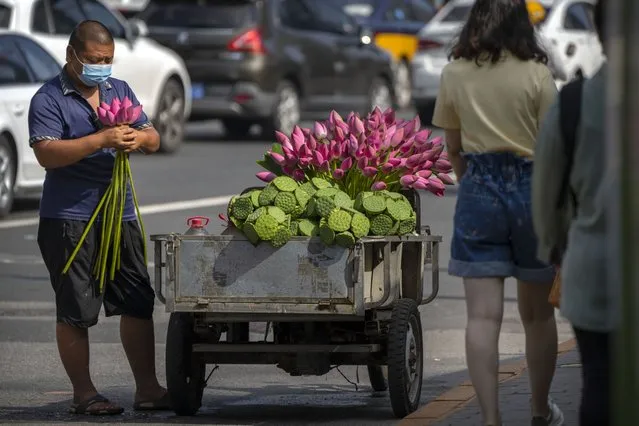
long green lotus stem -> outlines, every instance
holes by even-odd
[[[89,231],[96,219],[111,191],[111,187],[109,187],[104,194],[90,219],[87,224],[84,231],[79,240],[74,250],[68,260],[62,272],[63,274],[67,273],[80,248],[84,242]]]
[[[145,265],[148,264],[147,253],[146,239],[146,235],[144,226],[141,215],[135,189],[132,173],[131,172],[130,164],[127,160],[126,164],[127,172],[128,178],[129,176],[133,200],[135,206],[136,212],[140,226],[143,239],[143,243],[144,257]]]

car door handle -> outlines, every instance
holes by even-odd
[[[14,115],[19,116],[23,115],[25,111],[25,109],[24,105],[14,105],[12,109]]]
[[[574,43],[569,43],[566,48],[566,55],[569,57],[573,57],[576,52],[577,47],[576,46]]]

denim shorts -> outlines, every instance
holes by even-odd
[[[509,153],[483,153],[481,154],[463,154],[467,162],[467,170],[459,184],[454,219],[454,227],[449,268],[449,275],[470,278],[493,277],[514,277],[520,281],[547,283],[552,282],[555,268],[537,259],[537,239],[533,228],[531,206],[531,185],[533,165],[531,160]]]

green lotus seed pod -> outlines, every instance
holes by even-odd
[[[347,232],[343,232],[336,234],[335,239],[335,243],[340,246],[347,248],[348,248],[352,247],[355,243],[356,242],[355,238],[351,232],[345,231]]]
[[[399,221],[395,221],[391,229],[389,230],[388,235],[397,235],[397,234],[399,227],[400,222]]]
[[[250,242],[254,245],[258,244],[258,243],[260,239],[258,234],[253,223],[245,222],[243,226],[242,230],[244,234]]]
[[[234,202],[232,208],[231,215],[237,219],[244,220],[252,213],[254,209],[253,204],[250,197],[238,197]]]
[[[373,195],[363,199],[362,204],[364,210],[369,214],[378,214],[384,212],[386,209],[386,200],[383,196],[379,195]]]
[[[240,230],[244,228],[243,227],[244,221],[241,220],[231,216],[230,215],[229,219],[236,228]]]
[[[288,176],[277,176],[272,182],[275,187],[280,191],[287,192],[292,192],[299,186],[297,182],[292,178]]]
[[[371,233],[376,236],[383,236],[388,235],[394,224],[394,223],[391,217],[385,214],[378,214],[371,219],[370,230]]]
[[[307,204],[305,212],[306,217],[311,218],[317,215],[316,208],[316,203],[314,198],[311,198]]]
[[[294,192],[297,202],[300,206],[305,207],[311,198],[311,196],[301,187],[297,187]]]
[[[316,177],[315,177],[311,179],[311,180],[315,188],[320,189],[332,187],[332,184],[328,181],[324,179]]]
[[[402,199],[403,195],[397,192],[385,191],[387,190],[381,192],[388,197],[394,200],[398,200]]]
[[[305,208],[299,205],[296,205],[293,211],[290,213],[291,217],[295,219],[301,217],[304,213],[306,210]]]
[[[353,201],[348,194],[342,191],[338,191],[333,197],[334,202],[337,207],[351,207],[353,202]]]
[[[290,240],[291,236],[290,228],[287,226],[280,226],[276,231],[273,237],[270,242],[274,248],[278,248],[283,246]]]
[[[317,235],[319,231],[319,228],[317,224],[307,219],[301,219],[298,224],[299,232],[302,236],[312,237]]]
[[[325,245],[329,246],[333,244],[335,239],[335,233],[328,225],[324,224],[322,224],[319,228],[319,235],[321,240]]]
[[[399,235],[404,235],[409,234],[415,231],[416,225],[416,219],[413,217],[400,221],[399,225],[398,234]]]
[[[364,214],[357,212],[352,216],[351,225],[351,230],[353,234],[356,238],[361,238],[369,234],[370,228],[370,221]]]
[[[259,207],[256,209],[247,217],[246,222],[253,223],[258,219],[260,215],[264,214],[266,212],[266,208],[264,207]]]
[[[274,201],[274,206],[279,207],[283,212],[287,214],[292,213],[297,205],[297,200],[295,196],[292,192],[280,192],[276,197]]]
[[[256,191],[252,191],[250,196],[253,204],[254,208],[256,208],[260,207],[259,199],[259,195],[260,195],[262,191],[260,190],[254,190]]]
[[[317,191],[316,189],[311,182],[305,182],[299,187],[302,188],[309,196],[313,196],[316,192]]]
[[[411,206],[407,203],[402,200],[395,201],[391,199],[387,199],[387,212],[394,220],[399,221],[407,219],[410,217],[413,211]]]
[[[271,205],[274,201],[279,192],[277,188],[271,182],[262,190],[258,197],[258,203],[263,206]]]
[[[359,211],[363,211],[363,200],[368,197],[374,195],[374,192],[369,191],[365,191],[360,193],[359,193],[354,201],[354,208]]]
[[[293,236],[297,236],[299,233],[299,224],[298,222],[294,220],[295,221],[291,221],[289,228],[290,228],[291,234]]]
[[[351,215],[347,212],[338,208],[336,208],[329,214],[328,219],[328,226],[332,229],[337,232],[343,232],[349,230],[351,225]]]
[[[325,197],[315,198],[315,211],[319,216],[324,217],[329,215],[331,211],[335,208],[335,203],[331,198]]]
[[[315,192],[314,197],[318,198],[321,197],[327,197],[331,198],[336,195],[339,191],[337,188],[330,187],[326,188],[318,189],[316,193]]]
[[[267,213],[271,216],[279,223],[284,223],[287,219],[288,217],[286,213],[280,208],[276,206],[270,206],[268,207],[267,208]]]
[[[279,227],[279,223],[274,217],[269,214],[262,214],[257,220],[254,226],[257,233],[260,239],[266,241],[270,241],[274,237],[276,232]]]

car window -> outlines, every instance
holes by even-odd
[[[363,18],[368,18],[372,16],[377,9],[379,4],[379,0],[323,0],[332,6],[341,10],[349,16]]]
[[[409,5],[406,0],[391,0],[389,7],[385,12],[384,15],[385,20],[390,21],[400,22],[409,21],[413,20],[412,11]]]
[[[282,0],[279,6],[279,15],[280,21],[285,27],[301,30],[308,30],[312,29],[314,18],[312,12],[304,2],[297,0]]]
[[[24,37],[16,37],[15,41],[22,52],[37,82],[45,82],[53,78],[60,73],[61,67],[53,57],[41,47],[32,40]]]
[[[416,21],[424,22],[425,23],[429,21],[436,14],[437,10],[432,4],[427,1],[423,0],[412,0],[411,5],[412,12],[414,17]]]
[[[255,24],[258,18],[258,10],[255,2],[232,0],[215,1],[175,0],[168,2],[163,2],[159,4],[152,4],[137,17],[145,21],[148,26],[167,27],[202,28],[243,28]]]
[[[596,27],[594,23],[594,12],[590,4],[577,3],[570,6],[567,10],[564,22],[565,29],[571,30],[590,31],[594,31]]]
[[[466,21],[471,10],[472,5],[466,5],[462,6],[456,6],[451,9],[448,14],[444,16],[441,22],[464,22]]]
[[[0,28],[7,28],[9,27],[12,11],[12,9],[7,6],[1,5],[0,6]]]
[[[332,32],[330,33],[343,34],[353,32],[355,28],[354,24],[350,17],[340,9],[328,3],[315,1],[305,1],[315,18],[315,29],[319,31]],[[301,2],[305,0],[297,0]]]
[[[110,10],[100,3],[94,0],[78,0],[84,13],[84,19],[94,20],[100,22],[108,28],[112,32],[113,37],[122,39],[126,38],[126,31],[124,27]]]
[[[23,57],[14,42],[14,37],[10,36],[0,36],[0,86],[4,86],[20,84],[28,84],[32,82],[29,74],[28,67]]]

